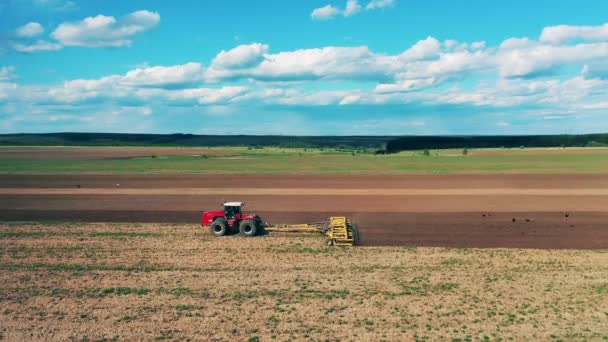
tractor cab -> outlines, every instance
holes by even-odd
[[[224,215],[227,220],[238,220],[242,214],[242,210],[241,209],[243,205],[243,202],[227,202],[223,204],[224,208]]]

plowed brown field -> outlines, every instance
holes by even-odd
[[[299,223],[321,220],[333,215],[349,215],[359,224],[362,245],[403,245],[473,247],[590,248],[608,248],[608,175],[483,175],[435,176],[238,176],[208,175],[190,176],[46,175],[1,175],[0,180],[0,221],[65,221],[197,223],[202,210],[216,210],[223,200],[244,200],[248,211],[255,211],[272,223]]]

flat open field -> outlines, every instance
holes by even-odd
[[[374,155],[368,150],[252,148],[177,149],[173,148],[120,147],[92,148],[0,147],[0,173],[11,174],[156,174],[174,175],[179,174],[304,174],[308,175],[329,174],[366,174],[379,175],[402,174],[589,174],[608,172],[608,148],[528,149],[495,149],[471,150],[465,157],[462,150],[444,150],[430,151],[430,156],[426,156],[421,152],[403,152],[391,155]]]
[[[399,247],[325,248],[320,236],[269,235],[254,239],[234,237],[214,238],[193,225],[125,224],[0,225],[0,338],[4,340],[190,340],[223,341],[312,340],[316,341],[491,340],[608,340],[608,253],[604,250],[462,249]]]
[[[211,149],[88,148],[0,148],[0,273],[0,340],[185,340],[226,341],[307,340],[322,341],[551,340],[608,340],[608,149],[504,149],[461,151],[408,152],[376,157],[364,151],[231,148]],[[301,223],[323,220],[332,215],[347,215],[359,225],[361,248],[325,248],[322,236],[268,234],[251,240],[234,236],[214,239],[198,225],[201,211],[219,208],[227,200],[245,200],[246,211],[257,212],[271,223]]]
[[[89,160],[100,159],[119,159],[142,158],[146,157],[151,158],[155,158],[159,156],[190,156],[219,155],[230,154],[230,151],[218,149],[190,148],[148,148],[126,147],[88,147],[84,148],[76,147],[0,147],[0,160],[27,159],[48,159],[52,160],[71,159]]]
[[[460,150],[432,150],[429,157],[417,152],[405,152],[388,156],[373,156],[363,150],[251,148],[199,149],[122,147],[90,148],[5,147],[0,151],[0,221],[144,222],[163,223],[194,223],[199,221],[201,210],[217,209],[224,200],[245,200],[247,210],[259,213],[270,223],[298,223],[323,220],[332,215],[349,215],[360,227],[362,245],[402,245],[468,247],[608,248],[608,229],[603,228],[608,219],[608,149],[497,149],[471,150],[465,157]]]
[[[608,175],[506,175],[446,175],[442,176],[406,175],[379,176],[361,175],[295,175],[256,176],[252,175],[176,175],[172,176],[86,175],[0,175],[0,221],[47,221],[193,223],[200,222],[200,211],[219,208],[223,200],[244,200],[248,211],[260,213],[269,223],[303,223],[323,220],[332,215],[347,215],[358,223],[362,246],[402,245],[464,247],[570,248],[608,248]]]

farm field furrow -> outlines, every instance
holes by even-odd
[[[360,229],[360,246],[422,246],[468,248],[496,248],[589,249],[608,249],[608,230],[604,228],[608,218],[608,213],[592,212],[584,212],[570,213],[567,219],[563,213],[535,212],[519,212],[497,213],[480,212],[462,213],[404,213],[386,212],[377,214],[371,213],[337,212],[284,212],[258,211],[263,218],[272,223],[288,223],[317,222],[325,220],[330,216],[346,215],[354,220]],[[60,222],[86,222],[145,223],[174,223],[191,224],[200,220],[200,211],[82,210],[65,211],[55,210],[0,210],[0,218],[4,221],[21,222],[25,221]],[[199,230],[204,234],[205,230],[198,226]]]
[[[333,215],[348,215],[359,225],[362,245],[402,245],[468,247],[591,248],[608,248],[608,230],[603,227],[608,218],[608,176],[553,175],[549,177],[534,175],[484,175],[426,176],[408,175],[384,177],[358,176],[246,176],[175,176],[175,183],[169,176],[146,176],[137,178],[123,175],[94,175],[50,176],[2,175],[0,179],[0,221],[42,221],[199,223],[201,211],[217,208],[224,200],[244,200],[246,211],[260,213],[265,220],[275,224],[312,222],[326,219]]]

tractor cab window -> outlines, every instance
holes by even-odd
[[[231,220],[234,219],[235,215],[241,213],[241,209],[240,207],[230,206],[226,206],[225,209],[225,216],[226,218]]]

